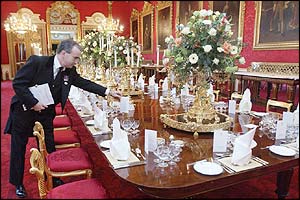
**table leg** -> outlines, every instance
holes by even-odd
[[[277,193],[279,199],[283,199],[288,196],[288,193],[291,180],[293,173],[293,168],[283,171],[277,173],[277,188],[275,192]]]
[[[278,94],[278,88],[279,84],[276,83],[272,83],[272,90],[271,99],[273,100],[277,100]]]
[[[294,102],[295,94],[295,87],[291,85],[287,85],[287,102],[292,102],[293,103]]]

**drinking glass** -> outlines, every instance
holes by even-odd
[[[129,131],[131,128],[133,124],[131,120],[129,119],[124,119],[126,120],[122,120],[121,123],[122,128],[128,133],[129,133]]]
[[[158,153],[159,159],[162,161],[157,165],[160,167],[167,167],[168,165],[169,164],[165,161],[169,161],[170,157],[169,158],[170,150],[168,145],[161,145],[160,147],[159,145]]]
[[[135,135],[136,134],[140,131],[138,130],[137,130],[140,125],[140,121],[138,120],[133,120],[132,127],[133,130],[132,133],[133,134]]]
[[[170,152],[169,157],[170,155],[170,161],[167,163],[171,165],[176,165],[176,161],[177,162],[181,160],[178,158],[179,153],[180,155],[181,150],[180,146],[173,143],[170,143],[169,148],[170,148]]]

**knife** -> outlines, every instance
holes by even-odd
[[[138,162],[127,163],[123,164],[113,165],[114,170],[115,169],[119,169],[129,167],[141,165],[148,163],[145,161],[136,161]]]

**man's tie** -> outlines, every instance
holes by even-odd
[[[57,77],[59,77],[60,74],[63,68],[64,67],[60,67],[59,66],[58,71],[54,77],[54,81]]]

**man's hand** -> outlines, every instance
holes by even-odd
[[[109,93],[109,95],[113,96],[111,97],[119,98],[120,99],[122,95],[123,94],[119,91],[115,90],[110,90]]]
[[[48,106],[43,104],[39,102],[31,108],[34,109],[32,110],[39,112],[40,112],[45,109],[49,107]]]

